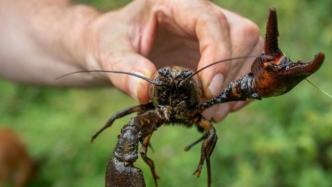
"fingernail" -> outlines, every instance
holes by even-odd
[[[142,80],[136,77],[129,77],[129,92],[130,96],[134,98],[136,100],[138,100],[138,90],[140,87],[142,83]],[[139,72],[134,72],[134,74],[139,74],[137,75],[145,76],[145,75]]]
[[[224,82],[224,77],[223,75],[219,73],[220,74],[216,74],[213,78],[208,88],[210,93],[214,96],[216,96],[220,94],[222,88],[223,80]]]

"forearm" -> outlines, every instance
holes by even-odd
[[[18,82],[49,85],[75,85],[104,84],[108,82],[106,77],[89,75],[80,75],[61,80],[55,80],[57,76],[73,71],[91,69],[98,69],[98,63],[89,59],[86,52],[88,44],[86,38],[86,27],[92,19],[100,14],[91,7],[79,5],[71,5],[68,0],[32,0],[28,1],[20,0],[13,1],[7,0],[0,0],[0,22],[1,26],[0,33],[0,74],[5,78]]]

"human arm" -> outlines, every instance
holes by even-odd
[[[72,5],[66,0],[18,1],[0,0],[1,11],[0,21],[2,26],[0,33],[0,74],[6,78],[20,82],[49,85],[74,86],[104,85],[109,84],[108,77],[114,85],[141,102],[145,102],[149,99],[147,83],[138,79],[123,75],[108,74],[107,78],[104,74],[83,74],[58,80],[54,77],[70,72],[80,70],[98,69],[137,72],[151,78],[157,67],[168,65],[179,65],[197,69],[215,61],[238,56],[255,55],[261,51],[262,45],[257,26],[250,21],[231,12],[221,8],[208,1],[199,0],[195,1],[189,0],[134,0],[122,9],[105,13],[100,13],[91,7],[80,5]],[[225,83],[236,78],[249,70],[251,59],[239,62],[219,64],[199,74],[206,98],[217,94]],[[215,107],[206,112],[217,120],[221,119],[230,111],[237,108],[242,104],[226,104],[221,107]]]

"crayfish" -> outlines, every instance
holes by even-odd
[[[153,80],[128,72],[98,70],[89,72],[101,72],[125,74],[138,77],[147,81],[151,84],[151,94],[152,98],[150,103],[134,106],[114,114],[100,130],[92,137],[92,141],[103,131],[107,128],[111,127],[114,121],[131,113],[138,113],[121,130],[116,147],[107,167],[106,176],[106,187],[144,187],[145,183],[142,171],[134,166],[134,162],[138,159],[138,153],[150,168],[156,186],[159,178],[156,171],[154,162],[149,158],[147,154],[153,132],[163,125],[172,124],[183,125],[189,127],[196,126],[199,131],[204,134],[184,150],[188,150],[197,143],[202,142],[200,158],[197,168],[194,173],[196,176],[200,176],[204,163],[206,163],[208,183],[208,187],[211,187],[211,172],[210,157],[214,149],[217,142],[217,136],[216,131],[211,121],[203,117],[202,112],[213,105],[227,102],[254,99],[259,100],[266,97],[277,96],[285,94],[293,88],[299,83],[318,70],[323,62],[324,58],[324,54],[320,52],[315,56],[313,60],[307,63],[300,61],[294,62],[285,56],[278,46],[278,38],[277,17],[276,10],[270,8],[266,29],[265,43],[264,50],[253,62],[251,67],[251,71],[237,80],[229,83],[219,95],[206,101],[203,101],[201,88],[199,83],[194,78],[199,72],[215,64],[231,60],[236,60],[246,58],[240,57],[215,62],[194,72],[188,69],[176,66],[172,67],[164,67],[158,70]],[[140,144],[140,150],[138,150]]]

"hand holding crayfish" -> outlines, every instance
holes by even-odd
[[[128,72],[112,71],[103,71],[111,73],[124,73],[141,78],[151,84],[151,90],[152,99],[148,104],[131,107],[116,114],[111,117],[104,127],[95,134],[92,139],[93,140],[104,130],[112,125],[115,120],[131,113],[138,113],[138,116],[132,118],[129,123],[122,128],[116,148],[107,168],[106,179],[106,187],[141,187],[145,186],[144,178],[140,169],[135,167],[134,164],[138,157],[138,152],[139,144],[141,144],[140,156],[150,168],[156,185],[159,178],[156,171],[154,163],[147,155],[148,148],[150,144],[150,139],[154,131],[164,124],[177,124],[189,127],[196,126],[199,131],[203,132],[203,136],[185,148],[188,150],[197,143],[202,142],[200,159],[194,174],[200,176],[204,163],[206,163],[208,179],[208,186],[211,187],[211,174],[210,157],[214,149],[217,142],[217,137],[215,129],[210,120],[206,119],[202,114],[203,111],[212,106],[221,103],[251,99],[260,99],[268,97],[281,95],[289,91],[306,78],[318,70],[323,62],[324,58],[324,53],[318,53],[313,60],[307,63],[301,62],[293,62],[282,53],[278,46],[278,40],[277,17],[275,10],[270,10],[267,25],[264,52],[256,58],[252,64],[250,72],[238,79],[229,83],[221,93],[209,100],[203,101],[201,97],[201,91],[200,84],[194,80],[194,76],[213,65],[227,61],[225,60],[219,61],[206,66],[195,72],[181,67],[166,67],[159,69],[153,80],[134,74]],[[230,60],[237,60],[245,57],[238,57]]]
[[[92,51],[93,57],[103,70],[113,70],[137,73],[151,79],[157,68],[174,65],[186,67],[194,70],[203,67],[212,62],[222,59],[226,59],[239,56],[258,55],[264,45],[260,39],[258,27],[252,22],[234,13],[223,9],[208,1],[202,0],[195,1],[189,0],[138,0],[132,2],[117,13],[122,19],[112,20],[113,12],[97,17],[89,28],[94,30],[91,44],[96,51]],[[237,78],[249,70],[252,59],[242,59],[234,63],[225,63],[214,66],[198,75],[201,82],[204,97],[210,98],[219,94],[224,83]],[[123,75],[107,74],[114,85],[142,103],[147,103],[151,96],[148,92],[149,83],[130,76]],[[213,106],[205,115],[208,119],[213,118],[218,121],[225,117],[230,111],[240,107],[240,103],[234,104],[225,104],[221,107]],[[114,33],[114,26],[122,28],[113,36],[108,33]],[[100,76],[100,74],[92,74],[89,76]],[[123,18],[124,13],[127,17]],[[108,24],[111,20],[112,25]]]
[[[142,74],[150,79],[159,67],[174,65],[189,67],[194,70],[202,67],[211,62],[232,57],[251,55],[258,55],[262,48],[262,40],[260,40],[258,27],[250,21],[230,11],[220,8],[210,1],[202,0],[133,0],[126,6],[120,9],[107,12],[101,12],[90,6],[73,4],[68,0],[53,1],[49,0],[15,1],[6,0],[1,0],[0,7],[11,7],[2,10],[0,20],[1,24],[0,37],[0,76],[14,81],[33,84],[57,86],[110,86],[110,80],[115,86],[142,103],[147,103],[150,97],[148,93],[148,83],[125,75],[119,76],[115,75],[91,74],[78,75],[67,79],[54,80],[54,77],[70,72],[94,69],[128,71]],[[200,74],[204,94],[208,99],[218,94],[223,86],[220,82],[228,82],[249,69],[251,59],[242,59],[240,63],[231,63],[219,64]],[[220,120],[230,111],[240,106],[231,104],[226,104],[221,108],[213,107],[209,109],[208,118],[212,117],[216,120]]]

